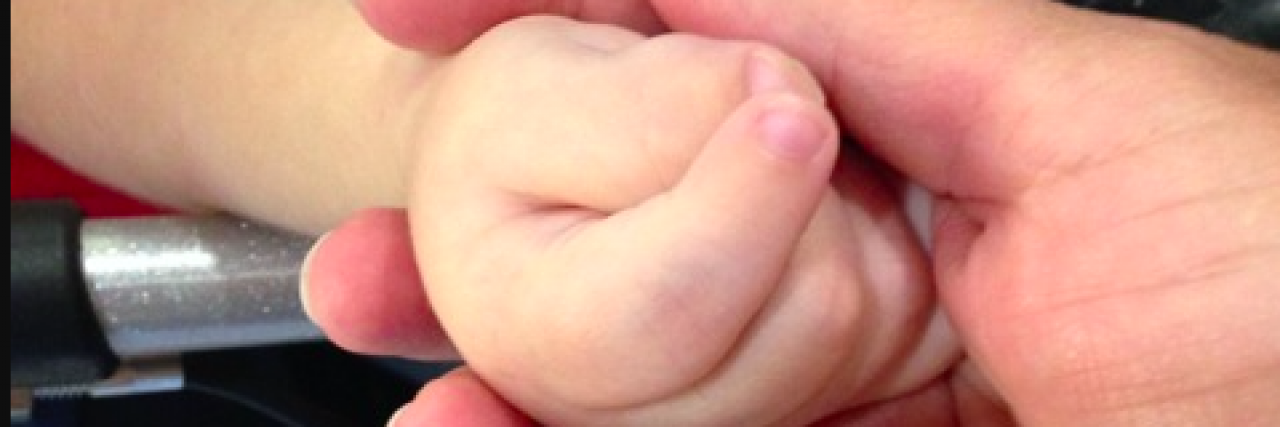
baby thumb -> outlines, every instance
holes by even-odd
[[[642,205],[640,209],[652,209],[653,226],[663,229],[673,245],[694,242],[700,247],[722,252],[715,258],[732,260],[737,265],[758,268],[781,269],[799,237],[810,221],[826,189],[838,147],[835,126],[828,113],[811,101],[790,94],[774,93],[753,98],[732,114],[691,165],[688,171],[669,193],[652,206]]]
[[[615,354],[618,358],[578,354],[596,361],[613,360],[597,368],[599,382],[578,382],[569,393],[586,406],[612,406],[650,401],[687,390],[721,364],[776,289],[800,237],[804,233],[827,189],[838,147],[835,121],[821,106],[810,99],[780,91],[755,96],[731,113],[671,190],[609,218],[591,235],[595,242],[626,242],[618,245],[591,245],[595,257],[608,252],[609,258],[633,261],[609,265],[610,276],[624,280],[593,280],[590,295],[608,294],[612,297],[592,303],[592,312],[610,314],[581,327],[596,328],[605,325],[617,333],[589,333],[594,338],[592,355]],[[602,292],[598,286],[618,286]]]

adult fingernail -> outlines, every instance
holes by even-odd
[[[406,408],[402,407],[394,412],[388,420],[386,426],[389,427],[396,427],[398,420]]]
[[[771,152],[781,158],[793,161],[804,162],[815,157],[833,137],[833,131],[812,112],[805,108],[805,102],[799,99],[785,99],[772,106],[761,115],[759,123],[765,146]]]
[[[326,233],[317,238],[308,251],[303,260],[299,273],[299,296],[301,303],[301,307],[308,318],[314,319],[309,302],[309,292],[310,288],[309,284],[311,277],[311,265],[314,258],[319,249],[331,233]]]

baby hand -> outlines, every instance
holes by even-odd
[[[828,184],[838,153],[837,129],[812,79],[778,52],[756,44],[718,41],[680,35],[648,39],[622,29],[536,16],[500,25],[465,49],[451,65],[431,102],[433,111],[419,129],[425,141],[410,209],[417,254],[436,314],[472,370],[511,403],[550,424],[723,425],[797,424],[811,422],[835,412],[916,389],[948,367],[956,351],[933,311],[923,265],[903,220],[888,209],[890,196],[864,168],[842,167],[855,184],[836,189]]]

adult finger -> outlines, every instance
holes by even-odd
[[[531,427],[536,424],[505,401],[467,368],[463,367],[428,383],[413,400],[394,414],[387,427],[417,427],[440,426],[475,427]]]
[[[321,239],[311,251],[304,266],[302,296],[308,314],[336,344],[356,352],[430,359],[456,359],[457,355],[430,308],[413,256],[406,215],[402,209],[367,209],[357,213]]]
[[[444,0],[357,0],[357,5],[371,28],[393,43],[416,50],[451,51],[458,49],[495,25],[515,17],[538,14],[562,15],[589,21],[620,25],[644,33],[651,34],[660,31],[663,27],[646,0],[565,0],[559,1],[523,0],[452,1]]]

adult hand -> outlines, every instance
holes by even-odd
[[[844,125],[868,149],[939,197],[933,228],[933,254],[941,301],[962,339],[968,358],[936,387],[831,421],[890,421],[896,425],[941,413],[961,424],[989,422],[1006,410],[1021,423],[1036,425],[1269,425],[1280,421],[1280,336],[1271,331],[1280,319],[1271,302],[1280,297],[1280,125],[1280,60],[1277,55],[1171,25],[1083,12],[1048,2],[796,1],[655,0],[660,15],[673,29],[774,43],[806,62],[821,78]],[[464,372],[429,386],[421,399],[406,411],[400,425],[459,414],[462,403],[512,413]],[[515,13],[587,11],[594,2],[583,1],[580,9],[510,8]],[[487,28],[483,20],[459,32],[458,40]],[[490,11],[533,2],[494,1]],[[366,12],[394,3],[369,1]]]

